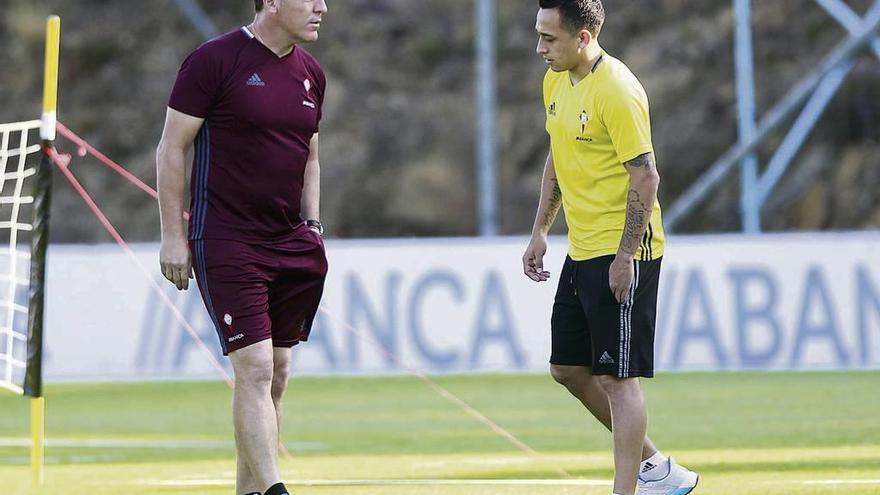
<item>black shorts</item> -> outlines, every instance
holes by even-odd
[[[582,261],[575,261],[566,256],[555,298],[551,320],[552,346],[551,364],[591,367],[594,375],[613,375],[619,377],[652,377],[654,372],[654,335],[659,277],[662,258],[651,261],[634,261],[634,282],[629,302],[622,304],[617,302],[609,286],[609,268],[615,256],[611,255]]]

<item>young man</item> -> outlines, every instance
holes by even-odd
[[[233,418],[237,451],[237,494],[280,495],[288,493],[280,477],[277,459],[282,396],[286,388],[291,359],[290,347],[306,340],[321,297],[327,268],[319,216],[318,129],[325,89],[325,76],[319,64],[300,44],[316,41],[322,17],[327,11],[325,0],[255,0],[256,14],[253,23],[205,43],[184,60],[172,92],[157,157],[162,235],[160,262],[163,275],[181,290],[185,290],[194,270],[205,305],[215,325],[224,354],[229,356],[234,370]],[[195,143],[188,240],[183,221],[185,153]]]
[[[549,66],[543,85],[547,132],[551,139],[551,150],[545,164],[540,201],[530,243],[523,257],[523,272],[536,283],[548,280],[550,274],[542,268],[547,245],[546,237],[561,205],[565,208],[570,247],[559,282],[551,319],[552,337],[551,374],[614,434],[615,495],[662,495],[685,495],[695,488],[698,476],[659,453],[647,435],[647,412],[638,377],[653,377],[653,343],[658,281],[665,240],[656,196],[659,180],[653,154],[647,98],[641,84],[623,63],[604,52],[597,41],[606,15],[600,0],[540,0],[536,26],[539,39],[537,50]]]

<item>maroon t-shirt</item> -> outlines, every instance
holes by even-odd
[[[245,241],[285,240],[301,222],[300,206],[305,168],[313,135],[318,132],[326,81],[323,71],[316,59],[299,45],[291,53],[280,58],[255,38],[246,27],[205,42],[182,63],[169,102],[170,107],[185,114],[206,119],[194,143],[195,153],[191,180],[190,239],[225,239]]]

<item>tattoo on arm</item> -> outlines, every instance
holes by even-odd
[[[630,255],[635,256],[639,246],[641,237],[643,236],[650,218],[651,208],[644,203],[640,195],[637,191],[630,189],[627,200],[626,219],[623,236],[621,240],[620,249]]]
[[[652,197],[656,192],[638,191],[636,187],[631,186],[627,196],[626,215],[623,234],[621,239],[620,250],[629,255],[633,256],[637,254],[641,241],[650,221],[654,201]],[[625,166],[638,169],[643,168],[647,171],[651,171],[655,166],[653,154],[647,153],[627,162]]]
[[[562,200],[562,194],[557,178],[551,179],[553,188],[550,195],[547,209],[542,220],[542,226],[548,228],[552,225],[558,213]]]
[[[639,168],[643,167],[649,170],[655,167],[654,159],[652,153],[646,153],[625,163],[625,166],[635,168]]]

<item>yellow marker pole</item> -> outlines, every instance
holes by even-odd
[[[41,139],[45,142],[53,142],[56,136],[58,79],[60,48],[60,16],[48,16],[47,23],[45,57],[42,123],[40,133]],[[41,361],[37,370],[30,384],[31,390],[31,431],[32,439],[31,458],[32,480],[35,487],[43,484],[44,478],[45,413],[45,402],[42,391]],[[47,163],[41,163],[41,169],[49,170]],[[42,348],[42,336],[39,341]],[[38,354],[41,360],[42,350]],[[39,313],[42,318],[42,309]]]
[[[43,484],[44,474],[44,462],[45,408],[44,397],[33,397],[31,400],[31,424],[32,444],[31,455],[32,481],[35,486],[39,486]]]
[[[60,16],[53,16],[48,17],[47,24],[44,81],[43,106],[41,136],[43,140],[54,141],[56,134],[56,118],[60,45]]]

